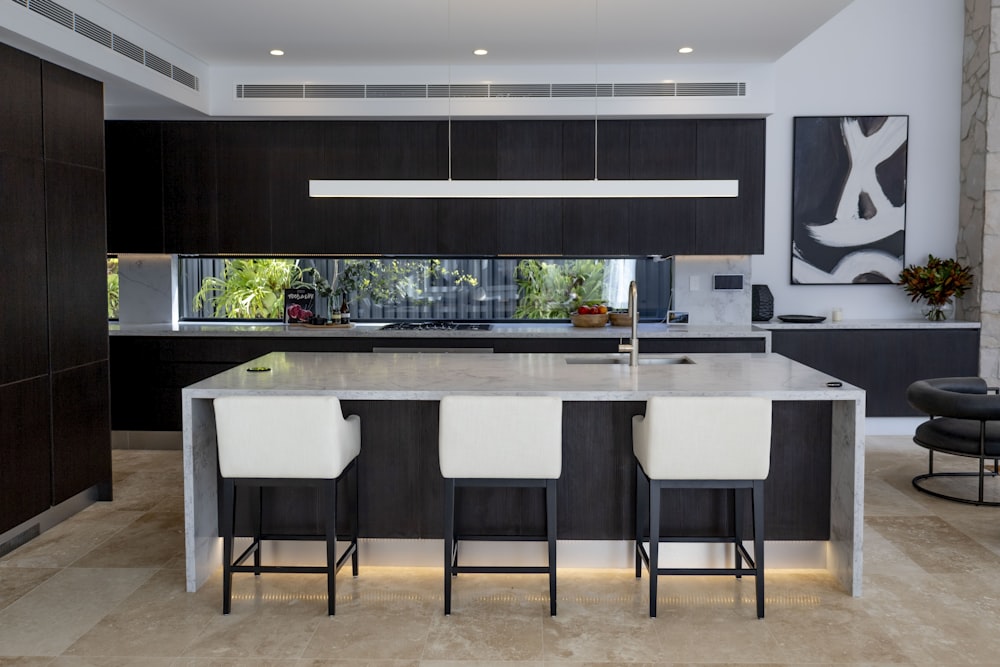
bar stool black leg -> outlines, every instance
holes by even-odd
[[[262,503],[263,487],[259,485],[251,495],[251,511],[254,518],[254,527],[253,540],[255,545],[254,556],[254,576],[260,576],[261,572],[261,552],[262,546],[261,542],[262,528]]]
[[[645,478],[640,466],[636,462],[635,506],[636,510],[635,517],[635,575],[637,579],[641,577],[643,565],[641,550],[645,523],[648,519],[648,513],[643,499],[648,499],[648,493],[643,493]]]
[[[757,618],[764,618],[764,603],[765,599],[764,582],[764,493],[762,480],[754,480],[752,490],[752,500],[754,531],[754,557],[757,605]]]
[[[222,508],[223,527],[222,525],[224,571],[223,576],[223,614],[229,614],[231,609],[232,585],[233,539],[234,533],[235,511],[234,505],[235,487],[234,480],[224,478],[222,486],[223,497]]]
[[[661,485],[658,480],[649,480],[649,563],[648,567],[650,578],[650,617],[656,617],[657,597],[658,562],[660,515],[660,505]]]
[[[359,553],[359,527],[360,523],[359,514],[359,495],[360,477],[359,467],[355,461],[353,478],[354,482],[354,496],[353,503],[351,539],[355,547],[352,557],[352,576],[357,577],[359,573],[358,565]]]
[[[741,489],[732,489],[732,512],[734,544],[735,562],[735,568],[742,571],[743,560],[740,547],[743,541],[743,502]],[[742,579],[742,574],[738,573],[735,578]]]
[[[337,482],[334,478],[323,482],[322,489],[326,507],[326,519],[325,523],[326,539],[328,604],[328,615],[335,616],[336,586],[336,568],[337,558],[336,554],[337,530]]]
[[[557,509],[556,480],[546,480],[546,511],[548,551],[549,584],[550,604],[550,615],[556,616],[557,603],[556,560],[556,548],[557,532],[556,525]]]
[[[455,480],[446,477],[444,487],[444,502],[445,506],[444,527],[444,615],[450,615],[454,556],[454,539],[455,533],[454,529],[455,519],[454,515],[455,507]]]

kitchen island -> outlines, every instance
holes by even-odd
[[[834,378],[776,354],[726,354],[644,355],[644,359],[667,361],[632,368],[619,362],[623,356],[566,354],[300,353],[274,352],[183,389],[183,419],[187,588],[195,591],[221,563],[217,510],[217,466],[212,398],[233,394],[328,394],[343,400],[345,413],[361,413],[363,434],[359,465],[362,487],[362,538],[440,538],[440,484],[436,453],[436,401],[447,394],[510,395],[553,395],[564,399],[564,471],[560,483],[560,539],[629,539],[632,483],[630,417],[643,411],[643,402],[652,395],[761,396],[773,399],[775,420],[768,511],[800,513],[772,527],[789,531],[767,539],[809,538],[827,543],[827,566],[852,596],[861,594],[861,568],[865,391],[849,385],[827,386]],[[823,495],[818,504],[805,496],[819,488]],[[691,506],[693,516],[707,504],[701,500]],[[247,372],[248,367],[268,367],[268,372]],[[520,525],[498,527],[516,534]]]

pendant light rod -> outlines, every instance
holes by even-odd
[[[446,180],[309,180],[309,197],[361,198],[604,198],[730,198],[739,196],[739,180]]]

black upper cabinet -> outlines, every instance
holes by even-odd
[[[739,196],[735,198],[706,198],[697,200],[697,246],[699,250],[717,253],[748,254],[761,254],[764,250],[764,207],[765,121],[761,119],[748,120],[698,120],[697,179],[739,179]]]
[[[219,252],[224,254],[254,252],[270,253],[272,249],[271,232],[271,190],[270,186],[272,135],[270,122],[240,122],[220,122],[217,127],[218,193],[217,215]]]
[[[31,158],[41,158],[43,144],[42,113],[41,61],[35,57],[0,43],[0,90],[4,91],[0,98],[0,146],[0,152]]]
[[[114,252],[143,252],[157,249],[157,151],[160,155],[163,251],[180,253],[391,254],[586,256],[760,253],[763,249],[764,120],[556,120],[173,122],[143,124],[111,123],[108,131],[110,232]],[[739,178],[741,193],[738,199],[649,198],[645,199],[441,199],[309,198],[308,183],[312,179],[467,180],[590,180],[596,166],[598,178],[605,180]],[[135,169],[121,163],[126,159],[146,166]],[[159,143],[154,127],[162,126]]]
[[[44,153],[45,159],[95,168],[104,170],[104,128],[103,85],[99,82],[49,62],[42,62],[42,75]]]
[[[163,218],[165,251],[169,253],[216,253],[220,252],[217,207],[217,155],[215,122],[164,122],[162,127]]]
[[[689,179],[694,177],[697,145],[697,122],[693,120],[656,121],[652,120],[628,120],[629,178],[635,180],[656,180]],[[652,255],[690,254],[697,252],[696,207],[694,200],[683,198],[642,198],[629,201],[629,252],[635,255]]]
[[[109,252],[164,253],[163,223],[163,191],[161,123],[155,122],[117,121],[105,125],[106,168],[107,235]]]

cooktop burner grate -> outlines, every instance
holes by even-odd
[[[411,321],[409,322],[399,322],[386,325],[382,327],[382,330],[436,331],[488,331],[492,329],[492,324],[473,322],[435,321],[421,321],[419,322]]]

